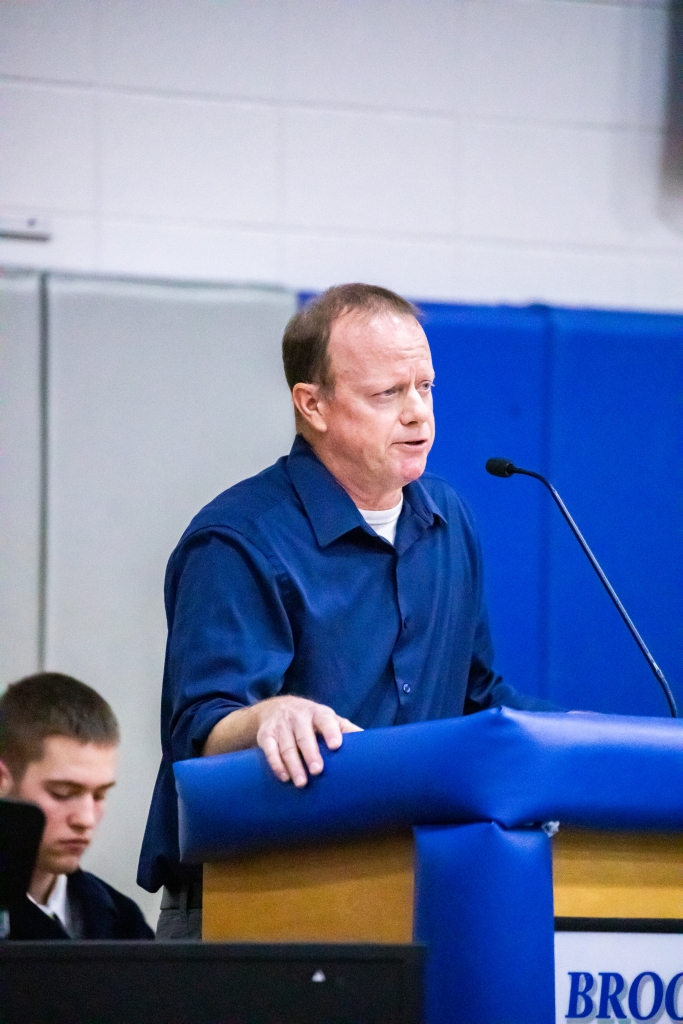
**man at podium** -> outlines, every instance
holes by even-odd
[[[170,558],[165,585],[168,637],[162,704],[162,757],[140,860],[138,883],[152,892],[165,885],[157,936],[167,938],[200,937],[201,870],[179,864],[174,761],[259,746],[281,782],[302,786],[323,769],[318,740],[337,750],[346,731],[457,716],[500,704],[531,710],[553,710],[553,705],[515,693],[495,672],[484,598],[479,544],[470,513],[444,480],[424,473],[434,434],[432,394],[434,375],[428,342],[414,306],[391,291],[361,283],[330,288],[290,319],[283,338],[284,369],[291,392],[298,432],[290,453],[268,469],[222,493],[195,517]]]

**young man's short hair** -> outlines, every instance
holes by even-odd
[[[9,685],[0,699],[0,759],[6,764],[16,783],[20,781],[29,763],[40,760],[43,754],[44,740],[51,736],[64,736],[82,743],[92,743],[102,746],[113,746],[119,742],[119,732],[117,720],[109,704],[92,688],[70,676],[52,672],[41,672]]]

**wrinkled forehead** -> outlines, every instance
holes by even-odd
[[[427,363],[431,368],[431,355],[428,340],[422,327],[415,317],[387,311],[376,312],[352,311],[342,315],[333,322],[328,349],[333,374],[358,371],[368,371],[402,363]]]

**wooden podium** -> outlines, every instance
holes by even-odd
[[[471,716],[347,735],[340,751],[325,754],[325,771],[303,790],[281,784],[272,774],[259,750],[176,763],[181,853],[185,862],[204,864],[203,938],[239,942],[425,942],[427,1024],[546,1024],[555,1018],[554,918],[683,918],[683,722],[601,715],[532,714],[501,708]],[[550,840],[540,823],[560,820],[560,833]]]
[[[272,851],[204,865],[203,938],[212,940],[282,942],[304,941],[405,943],[413,941],[414,862],[413,837],[411,831],[392,836],[368,838],[334,844],[312,845]]]
[[[683,834],[561,830],[553,840],[553,880],[555,917],[607,918],[683,919]]]
[[[293,942],[298,941],[403,943],[413,941],[414,849],[412,832],[332,844],[301,846],[204,864],[203,938],[209,941]],[[551,840],[555,917],[683,919],[683,834],[610,832],[563,829]]]

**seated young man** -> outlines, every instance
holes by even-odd
[[[9,939],[153,939],[153,934],[136,903],[97,877],[80,869],[80,861],[104,812],[107,792],[114,785],[119,733],[116,719],[108,703],[90,687],[68,676],[56,673],[37,673],[9,686],[0,699],[0,797],[32,802],[40,807],[47,818],[27,897],[11,914]]]

